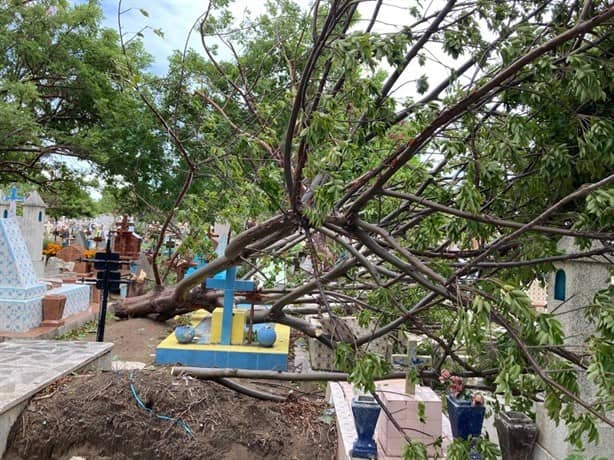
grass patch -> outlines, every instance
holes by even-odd
[[[85,323],[80,327],[60,335],[53,338],[56,340],[62,340],[69,341],[80,340],[84,338],[87,334],[96,332],[97,320],[92,320]]]

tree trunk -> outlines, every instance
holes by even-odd
[[[164,321],[176,315],[182,314],[202,308],[209,311],[222,306],[219,300],[219,294],[216,290],[208,291],[201,287],[194,289],[190,292],[185,300],[177,301],[174,296],[175,292],[174,287],[169,287],[162,290],[155,290],[144,295],[136,297],[126,298],[120,303],[116,304],[114,309],[115,315],[121,318],[141,317],[148,316],[160,321]]]
[[[209,311],[222,306],[218,299],[221,295],[216,291],[208,291],[202,287],[203,282],[208,278],[239,263],[242,257],[247,257],[254,252],[261,250],[282,239],[292,234],[297,226],[289,216],[281,215],[272,218],[239,234],[228,245],[224,255],[217,258],[207,265],[193,272],[190,277],[185,278],[172,287],[158,288],[143,296],[123,299],[121,303],[115,307],[115,314],[121,318],[151,316],[158,320],[165,320],[177,315],[203,308]]]

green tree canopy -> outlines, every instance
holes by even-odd
[[[579,238],[589,255],[611,253],[613,188],[612,47],[614,8],[606,2],[475,1],[413,2],[410,8],[411,22],[381,33],[376,26],[385,4],[376,1],[368,16],[361,17],[357,1],[316,2],[311,11],[303,11],[289,1],[275,3],[263,16],[234,23],[226,1],[211,2],[199,25],[206,60],[192,52],[174,55],[160,113],[164,117],[184,186],[175,204],[179,210],[184,202],[194,213],[245,219],[256,210],[258,218],[273,217],[235,236],[225,254],[148,305],[148,298],[125,301],[126,314],[155,313],[163,317],[188,309],[203,278],[247,258],[265,265],[274,260],[291,264],[299,244],[312,257],[314,272],[297,276],[284,293],[266,298],[270,307],[258,318],[288,324],[343,352],[400,327],[414,329],[435,341],[439,350],[434,371],[450,360],[467,374],[482,377],[519,408],[527,410],[533,397],[543,391],[551,416],[563,419],[570,428],[570,441],[581,446],[581,431],[595,438],[594,419],[613,424],[607,413],[613,405],[605,396],[613,381],[598,369],[612,369],[610,321],[598,320],[588,343],[599,338],[601,344],[590,358],[564,347],[561,326],[551,314],[536,315],[522,289],[551,270],[553,261],[567,258],[558,253],[556,241],[564,235]],[[331,314],[342,306],[372,326],[373,332],[353,340],[318,330],[288,309],[290,304],[309,299]],[[603,389],[598,399],[589,403],[579,398],[576,372],[589,365],[591,380]],[[378,366],[369,356],[353,361],[352,375],[366,386]],[[413,97],[395,98],[397,87],[408,80],[417,86]],[[438,72],[427,72],[427,63],[437,52],[445,62]],[[603,295],[598,303],[609,319],[614,307]],[[488,377],[495,366],[497,377]]]
[[[131,42],[122,54],[118,35],[114,30],[101,28],[102,11],[96,1],[72,6],[65,0],[46,0],[27,2],[10,0],[0,3],[0,44],[5,50],[0,67],[0,183],[31,182],[46,186],[57,181],[72,180],[81,175],[83,167],[79,160],[88,161],[96,170],[110,174],[119,171],[125,173],[132,164],[122,163],[122,159],[139,155],[135,147],[141,145],[143,139],[133,140],[128,135],[132,126],[141,123],[143,117],[153,121],[153,117],[148,111],[131,100],[132,94],[122,91],[127,79],[126,62],[130,61],[132,71],[140,73],[151,60],[138,41]]]
[[[152,209],[169,210],[164,229],[176,218],[190,218],[198,232],[206,219],[229,219],[237,232],[223,255],[164,293],[124,301],[124,315],[153,313],[163,318],[198,307],[204,278],[247,259],[254,270],[272,263],[291,265],[300,249],[312,258],[313,272],[296,274],[284,291],[266,296],[268,308],[258,313],[257,320],[285,323],[336,349],[349,360],[353,378],[367,387],[385,366],[370,355],[360,356],[355,347],[402,327],[425,334],[437,344],[432,373],[451,363],[466,375],[478,376],[516,407],[528,411],[537,395],[544,397],[551,417],[569,424],[571,442],[580,447],[583,431],[594,441],[596,419],[611,426],[612,352],[612,296],[602,292],[585,312],[595,326],[582,351],[567,349],[560,324],[552,313],[537,315],[523,291],[531,280],[543,278],[555,260],[612,253],[613,206],[612,29],[613,8],[607,1],[553,2],[543,0],[412,2],[409,20],[386,32],[378,31],[385,2],[375,1],[371,10],[358,9],[361,2],[341,0],[318,2],[307,12],[288,1],[269,3],[267,14],[234,23],[226,0],[211,1],[198,26],[205,57],[189,50],[172,56],[167,79],[146,79],[127,63],[121,66],[134,96],[123,100],[125,111],[109,109],[117,118],[86,144],[104,146],[116,169],[110,170],[135,189],[137,201]],[[298,302],[317,302],[319,312],[356,314],[373,332],[353,339],[317,329],[290,306]],[[595,401],[580,398],[577,375],[583,371],[599,389]],[[578,254],[560,255],[556,244],[562,236],[576,237],[583,248]],[[410,82],[416,89],[412,96],[396,97],[399,87]],[[129,139],[135,149],[125,157],[121,145]],[[430,60],[442,61],[438,71],[427,70]],[[243,232],[248,216],[260,221]]]

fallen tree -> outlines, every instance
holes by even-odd
[[[257,273],[273,261],[296,268],[297,252],[304,251],[312,267],[295,270],[284,291],[253,299],[269,306],[257,312],[255,320],[284,323],[344,353],[399,328],[412,327],[431,339],[438,348],[435,373],[447,362],[483,378],[505,394],[532,401],[543,390],[551,413],[566,418],[574,444],[596,419],[611,426],[609,393],[612,387],[611,364],[610,343],[614,333],[602,315],[612,315],[612,299],[601,293],[585,312],[597,326],[585,341],[593,350],[567,348],[555,314],[537,315],[523,290],[534,280],[543,280],[555,262],[590,257],[608,257],[613,253],[612,96],[611,60],[613,7],[602,1],[577,3],[469,1],[448,0],[438,10],[411,8],[409,24],[380,32],[380,15],[387,9],[380,0],[368,10],[351,1],[318,2],[308,13],[289,3],[235,31],[225,19],[226,9],[213,1],[198,22],[207,62],[186,50],[178,61],[177,72],[168,76],[174,110],[165,114],[142,87],[137,88],[172,139],[177,159],[185,168],[174,208],[168,213],[155,253],[162,247],[164,231],[188,199],[195,230],[204,212],[228,219],[239,229],[242,219],[269,217],[232,237],[225,253],[174,286],[158,288],[144,297],[126,299],[117,311],[124,316],[156,315],[160,320],[201,306],[214,307],[219,293],[202,290],[205,279],[236,264]],[[333,320],[338,305],[346,305],[372,329],[361,337],[346,337],[334,328],[325,332],[306,321],[293,304],[308,298]],[[598,400],[589,402],[579,397],[575,374],[585,372],[600,389]],[[212,36],[228,46],[231,59],[221,62],[208,43]],[[556,245],[561,237],[574,237],[579,243],[575,253],[561,254]],[[384,363],[369,367],[372,377],[385,373]],[[396,96],[411,81],[417,89],[404,97]],[[566,407],[579,406],[588,414],[564,410],[557,400]],[[573,369],[574,378],[563,377],[564,369]],[[485,372],[496,365],[498,377]],[[361,367],[360,355],[350,365]],[[210,129],[203,135],[196,126]]]

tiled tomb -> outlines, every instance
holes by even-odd
[[[333,350],[314,338],[308,338],[309,355],[311,368],[315,370],[337,370],[334,364],[335,355]],[[390,336],[386,335],[361,346],[361,349],[379,355],[389,362],[391,361],[391,355],[392,349],[389,337]],[[338,318],[351,333],[356,337],[367,334],[372,333],[373,329],[368,327],[364,327],[360,325],[357,318],[350,316]],[[316,328],[320,328],[328,321],[328,314],[325,314],[320,317],[313,315],[307,316],[308,321]]]
[[[42,297],[46,292],[46,285],[38,282],[27,246],[21,234],[17,221],[11,217],[0,219],[0,330],[19,332],[24,332],[39,325],[42,320]]]
[[[90,303],[90,285],[71,284],[48,290],[46,284],[40,282],[37,278],[27,246],[15,218],[0,218],[0,332],[22,333],[39,326],[42,321],[42,299],[45,294],[65,294],[67,298],[63,316],[65,318],[74,314],[88,310]]]

